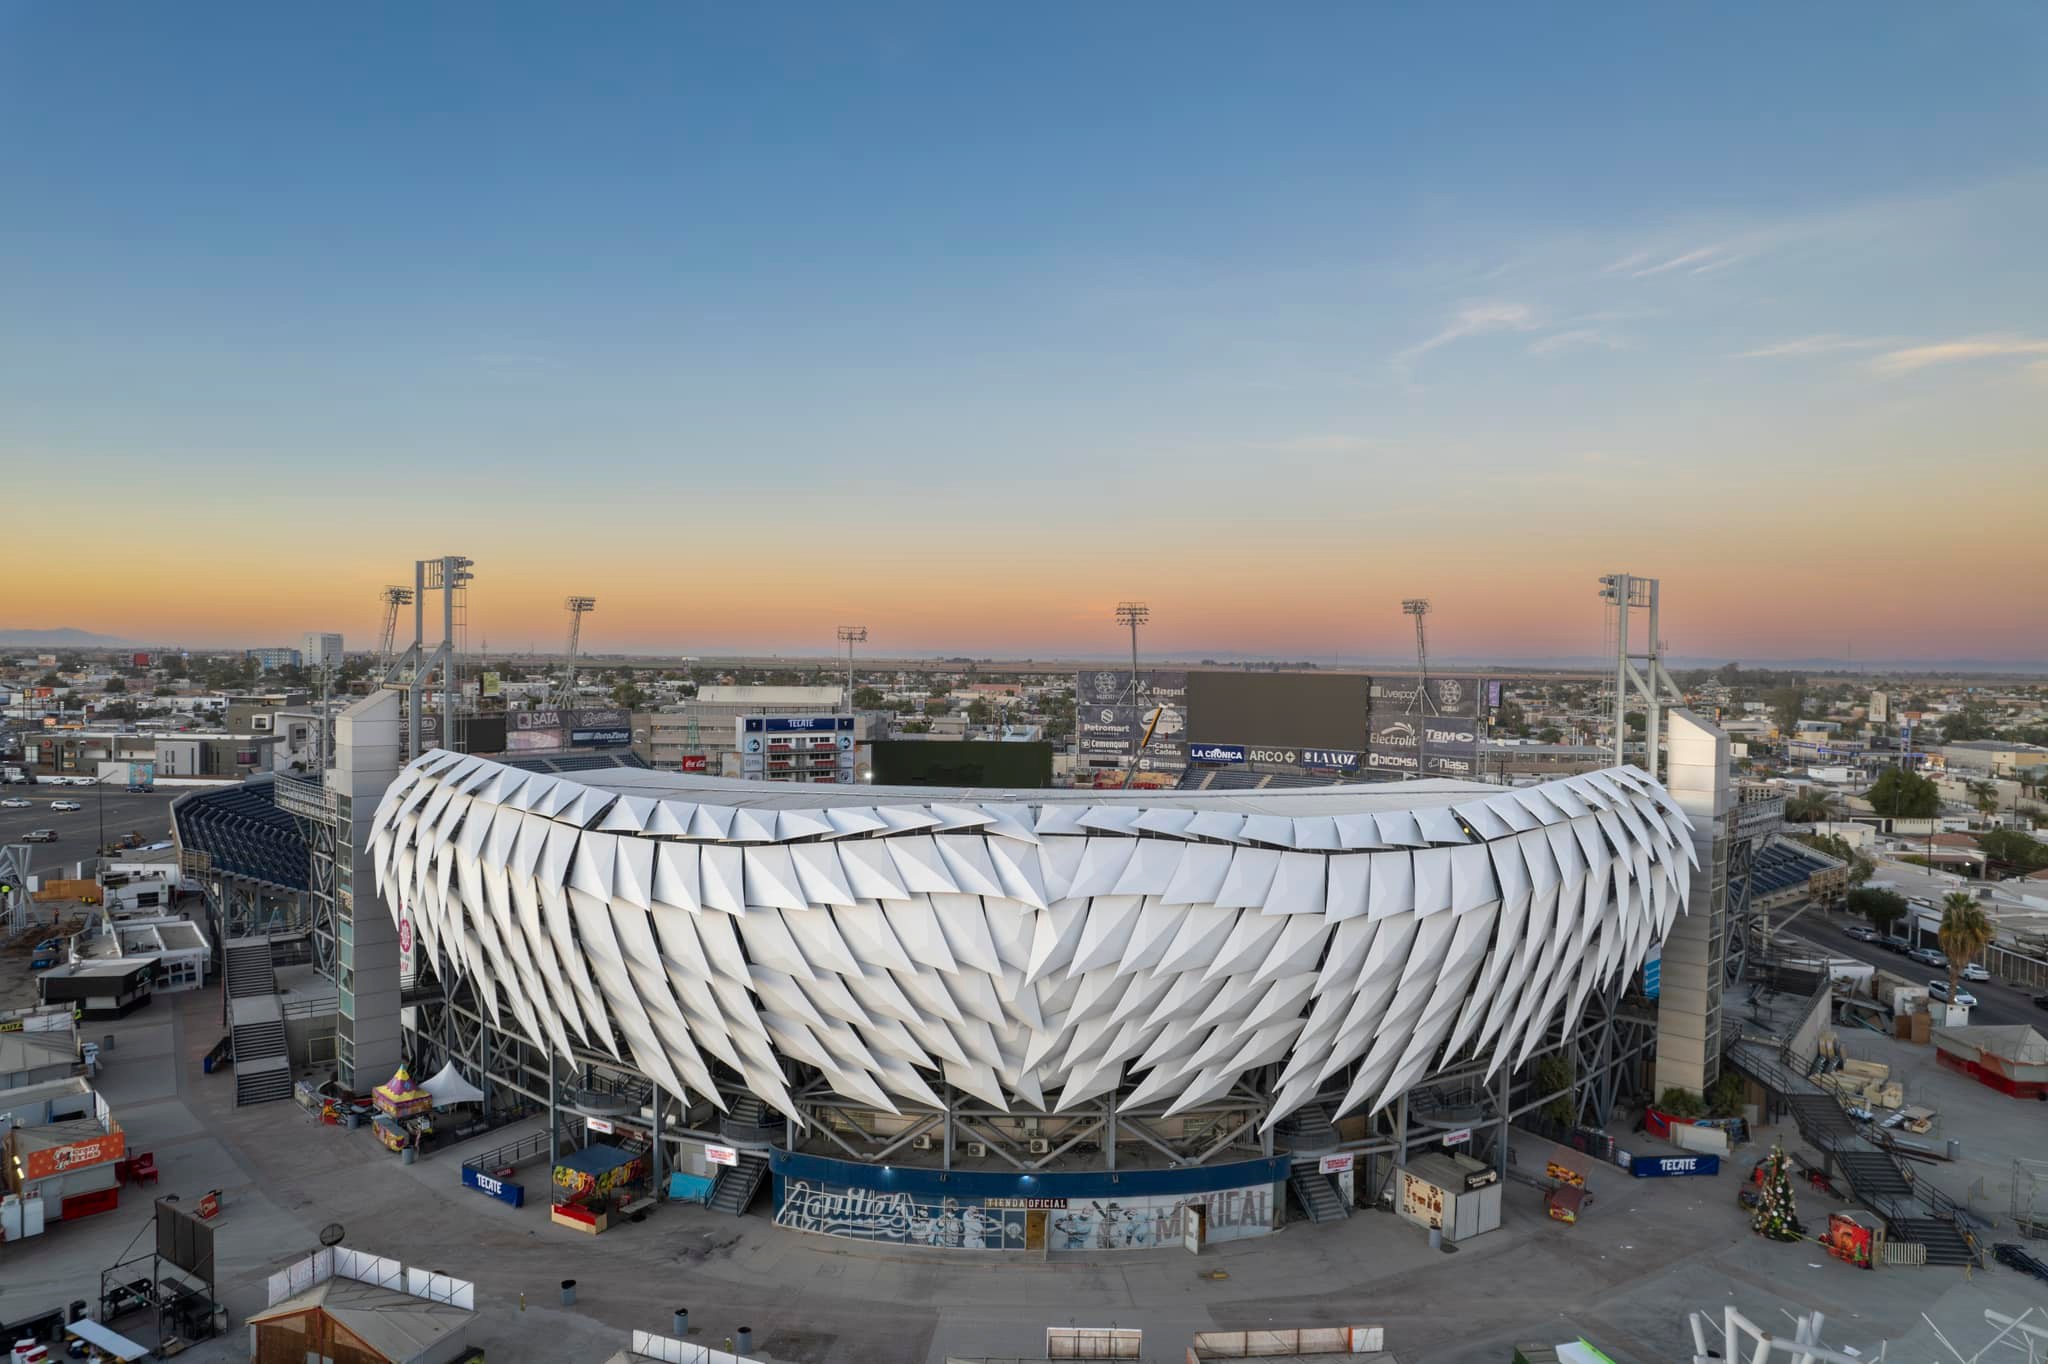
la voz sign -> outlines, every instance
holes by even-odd
[[[1649,1158],[1637,1157],[1632,1160],[1629,1170],[1636,1178],[1716,1175],[1719,1169],[1719,1157],[1713,1153],[1687,1156]]]
[[[486,1174],[474,1167],[465,1165],[460,1173],[464,1185],[515,1207],[523,1207],[524,1195],[523,1184],[508,1180],[502,1180]]]

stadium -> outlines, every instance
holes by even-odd
[[[404,1052],[416,1068],[456,1062],[489,1090],[546,1107],[550,1121],[642,1130],[658,1170],[717,1177],[714,1205],[742,1213],[770,1186],[776,1220],[801,1231],[974,1248],[1121,1248],[1179,1238],[1184,1207],[1201,1205],[1208,1238],[1258,1234],[1293,1216],[1337,1218],[1412,1151],[1445,1144],[1498,1162],[1507,1124],[1562,1105],[1589,1122],[1651,1085],[1658,1033],[1653,958],[1692,898],[1706,841],[1666,787],[1628,766],[1517,788],[1447,780],[1249,791],[940,791],[742,782],[620,766],[575,771],[434,750],[405,765],[356,836],[403,950]]]

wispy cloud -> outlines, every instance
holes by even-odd
[[[1737,358],[1767,359],[1807,357],[1849,351],[1878,349],[1896,343],[1892,338],[1876,337],[1859,337],[1830,333],[1797,338],[1737,353]]]
[[[1553,333],[1530,344],[1528,353],[1535,356],[1549,357],[1577,348],[1590,348],[1614,351],[1625,348],[1622,341],[1602,331],[1591,328],[1574,328]]]
[[[1986,360],[2048,355],[2048,340],[2012,335],[1991,335],[1900,349],[1878,356],[1873,362],[1875,368],[1884,373],[1901,374],[1939,365]]]
[[[1459,340],[1502,331],[1529,331],[1537,325],[1533,311],[1525,305],[1512,302],[1488,302],[1463,308],[1440,331],[1423,341],[1400,351],[1396,357],[1397,362],[1404,363]]]
[[[1642,253],[1629,261],[1630,267],[1626,271],[1630,278],[1644,279],[1682,270],[1694,275],[1709,273],[1735,264],[1746,258],[1749,253],[1747,249],[1733,244],[1716,244],[1689,250],[1654,263],[1640,263],[1655,258]],[[1620,262],[1608,268],[1610,272],[1619,272]]]
[[[1332,455],[1364,452],[1378,447],[1378,442],[1366,436],[1337,433],[1316,433],[1297,436],[1253,441],[1246,444],[1246,449],[1266,453],[1301,455]]]

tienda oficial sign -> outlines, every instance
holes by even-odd
[[[125,1133],[116,1131],[97,1138],[29,1152],[24,1163],[24,1181],[33,1181],[120,1159],[125,1155]]]

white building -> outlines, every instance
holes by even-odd
[[[307,632],[304,637],[303,657],[305,666],[309,668],[338,668],[342,663],[344,650],[343,637],[340,633],[324,632]]]

